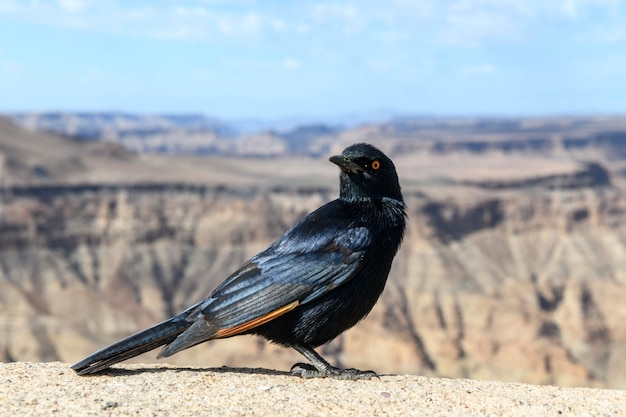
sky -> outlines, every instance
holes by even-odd
[[[0,112],[27,111],[117,111],[147,113],[200,113],[224,119],[273,119],[291,117],[319,118],[385,112],[406,115],[467,116],[508,116],[626,114],[626,0],[363,0],[359,1],[149,0],[0,0]]]

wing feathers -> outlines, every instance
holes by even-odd
[[[298,300],[291,303],[267,314],[242,324],[229,328],[220,329],[216,333],[215,338],[223,338],[233,336],[239,334],[268,322],[294,309],[300,304]]]
[[[300,305],[311,301],[351,279],[363,266],[361,260],[371,241],[371,234],[366,227],[351,227],[332,217],[318,217],[318,213],[313,216],[316,227],[312,227],[313,220],[296,225],[274,244],[253,258],[228,278],[202,303],[196,313],[190,314],[186,320],[195,322],[161,352],[160,356],[168,356],[181,350],[210,339],[228,337],[240,334],[277,318],[295,309]]]

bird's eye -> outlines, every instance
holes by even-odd
[[[377,160],[376,160],[372,162],[371,167],[374,170],[378,170],[380,167],[380,162]]]

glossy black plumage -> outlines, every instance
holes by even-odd
[[[250,333],[259,335],[277,343],[294,348],[303,354],[313,365],[295,364],[292,373],[305,377],[328,376],[339,378],[368,378],[374,375],[371,371],[341,370],[330,366],[312,349],[331,340],[367,315],[382,292],[394,257],[400,245],[405,230],[405,209],[395,168],[391,160],[372,145],[356,144],[345,149],[341,156],[330,157],[331,161],[340,167],[340,197],[309,214],[265,250],[255,256],[229,277],[208,297],[175,317],[104,348],[72,366],[79,374],[95,373],[111,365],[162,345],[166,345],[158,356],[167,356],[208,340]]]

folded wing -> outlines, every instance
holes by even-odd
[[[323,295],[334,288],[348,281],[362,266],[363,256],[371,241],[370,232],[364,227],[350,227],[335,220],[319,219],[314,228],[297,225],[266,250],[255,256],[227,279],[204,302],[197,304],[187,317],[193,324],[162,351],[160,356],[168,356],[206,340],[237,335],[276,318]]]

